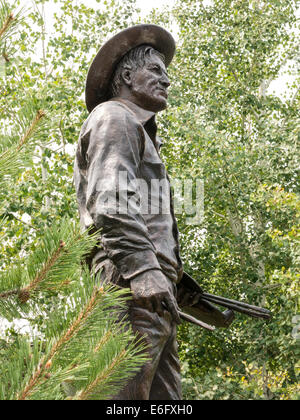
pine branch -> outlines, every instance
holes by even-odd
[[[46,263],[43,268],[36,276],[32,282],[26,287],[22,289],[19,293],[19,298],[22,303],[25,303],[30,297],[30,292],[38,287],[41,282],[45,279],[47,275],[50,270],[54,265],[64,250],[65,244],[61,239],[60,242],[59,247],[55,250],[53,254],[50,258]]]
[[[60,241],[59,247],[55,250],[53,254],[45,264],[41,271],[37,273],[36,277],[33,280],[29,285],[21,289],[15,289],[0,293],[0,299],[4,299],[13,295],[17,295],[21,303],[26,303],[30,298],[30,292],[38,287],[40,283],[44,280],[50,270],[54,265],[60,256],[66,244],[62,241]]]
[[[23,19],[24,7],[19,10],[14,10],[14,14],[10,9],[17,9],[17,4],[11,5],[4,0],[0,0],[0,47],[4,43],[6,39],[10,38],[15,34],[17,30],[18,24],[20,24]]]
[[[15,290],[11,290],[4,292],[0,293],[0,298],[2,299],[6,299],[6,298],[14,295],[18,295],[20,292],[20,290],[18,289],[13,289]]]
[[[104,293],[104,289],[102,288],[95,289],[94,292],[84,308],[80,313],[75,321],[74,321],[66,332],[57,342],[55,342],[47,356],[42,359],[38,369],[36,371],[32,376],[25,388],[22,392],[17,398],[19,400],[23,400],[27,399],[34,390],[34,389],[44,377],[44,375],[51,366],[52,364],[52,360],[61,349],[76,334],[82,325],[98,303]]]
[[[112,332],[111,331],[107,331],[104,335],[100,340],[98,344],[96,345],[94,349],[94,353],[95,353],[99,352],[102,347],[107,343],[112,336]]]
[[[18,145],[16,150],[19,151],[23,145],[27,142],[30,137],[31,137],[40,121],[46,114],[43,110],[38,110],[35,117],[30,126],[24,135],[20,140],[19,145]]]
[[[11,62],[10,61],[9,57],[5,51],[3,51],[2,56],[6,62],[7,63]]]
[[[93,278],[90,279],[89,286],[87,281],[90,274],[86,270],[80,287],[76,287],[74,297],[78,311],[76,316],[71,316],[70,321],[66,320],[66,324],[61,333],[57,337],[57,327],[63,321],[60,312],[54,311],[54,318],[49,320],[52,325],[51,330],[56,337],[52,342],[49,329],[46,334],[48,346],[39,359],[35,359],[35,363],[30,365],[28,373],[23,372],[24,380],[14,380],[17,384],[12,395],[13,399],[25,400],[48,399],[56,398],[63,399],[100,399],[116,393],[124,384],[127,379],[133,376],[148,359],[143,352],[145,346],[141,339],[137,339],[133,334],[128,324],[119,324],[118,310],[123,308],[128,291],[107,285],[103,288],[93,285],[99,281]],[[82,293],[86,295],[87,284],[90,291],[82,303]],[[59,383],[61,384],[60,393],[57,392]]]
[[[91,363],[91,367],[87,373],[87,380],[80,391],[72,395],[70,399],[80,400],[91,399],[105,399],[117,394],[127,381],[135,375],[142,365],[149,361],[149,355],[145,352],[146,345],[142,338],[138,339],[132,335],[130,327],[125,323],[127,330],[123,327],[117,329],[113,328],[113,333],[107,341],[108,334],[104,334],[102,344],[102,348],[98,350],[95,360]],[[107,342],[104,344],[105,338]]]
[[[104,291],[103,286],[99,288],[95,288],[93,293],[90,299],[84,308],[80,313],[77,318],[70,327],[67,331],[61,338],[53,347],[50,353],[50,360],[58,352],[60,348],[68,342],[77,332],[81,326],[86,320],[87,318],[95,308],[95,307],[99,302],[105,292]]]
[[[14,17],[12,13],[10,13],[7,17],[3,24],[3,25],[0,29],[0,39],[3,35],[8,29],[10,25],[14,19]]]
[[[0,140],[0,188],[7,187],[8,182],[18,175],[22,169],[31,164],[31,158],[35,146],[43,141],[42,136],[37,134],[42,134],[42,130],[48,129],[46,122],[50,119],[46,117],[46,113],[42,110],[37,111],[31,106],[24,106],[15,116],[15,119],[13,127],[13,133],[9,135],[5,135],[1,136]],[[21,138],[19,133],[23,131],[24,133]],[[34,140],[38,138],[38,143]]]
[[[24,262],[11,268],[8,267],[4,272],[0,272],[0,315],[9,318],[17,316],[21,312],[28,309],[25,305],[27,302],[32,306],[38,298],[38,293],[42,291],[51,294],[71,288],[73,283],[78,281],[78,276],[80,276],[82,258],[95,246],[96,240],[95,234],[90,236],[87,232],[83,234],[78,234],[79,226],[72,221],[63,219],[58,225],[54,225],[44,232],[41,241],[37,244],[36,249]],[[15,295],[18,299],[13,299]]]
[[[101,382],[105,382],[116,368],[119,367],[120,363],[126,359],[127,353],[125,349],[123,349],[120,354],[116,357],[106,369],[98,374],[94,381],[89,384],[86,388],[77,395],[76,399],[79,400],[84,400],[88,399],[97,388]]]

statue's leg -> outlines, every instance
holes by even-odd
[[[150,394],[157,371],[160,365],[161,357],[168,342],[173,329],[169,312],[165,311],[163,316],[159,316],[156,312],[151,312],[146,309],[134,306],[131,306],[129,312],[129,316],[133,331],[137,333],[140,336],[144,336],[144,341],[148,347],[147,352],[150,358],[149,362],[144,365],[136,376],[130,380],[124,388],[115,399],[136,400],[147,400],[150,398]],[[163,387],[169,386],[165,384],[161,384],[163,393]],[[168,380],[172,377],[170,375],[164,379]]]
[[[176,339],[176,325],[173,324],[172,329],[172,333],[167,342],[161,355],[160,360],[152,383],[149,400],[182,400],[181,380],[179,359],[177,349],[178,347]]]
[[[143,340],[147,346],[147,352],[149,356],[149,362],[145,363],[140,370],[112,400],[139,400],[158,399],[181,399],[180,371],[177,353],[176,332],[176,327],[172,321],[171,315],[166,309],[160,317],[157,312],[152,312],[135,304],[131,301],[126,312],[119,315],[122,319],[126,315],[134,332],[140,337],[144,336]],[[123,287],[129,287],[120,277],[117,271],[111,262],[107,260],[103,262],[99,268],[101,271],[101,277],[104,282],[113,283]]]

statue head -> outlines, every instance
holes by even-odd
[[[86,106],[90,113],[96,106],[116,96],[120,96],[128,99],[147,109],[157,112],[167,107],[167,90],[169,83],[166,69],[172,60],[175,52],[175,42],[171,34],[162,27],[151,24],[141,24],[122,30],[104,43],[91,63],[87,76],[85,92]]]
[[[112,98],[118,96],[130,100],[145,109],[155,112],[165,109],[167,105],[167,90],[170,84],[165,65],[165,59],[164,55],[148,45],[141,45],[129,51],[121,60],[115,69],[110,88]]]

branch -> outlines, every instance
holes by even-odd
[[[0,30],[0,39],[3,35],[7,30],[11,23],[14,19],[14,17],[12,13],[10,13],[4,22],[4,23],[1,29]]]
[[[4,292],[0,293],[0,297],[1,299],[4,298],[4,299],[10,296],[14,295],[18,295],[20,291],[19,289],[13,289],[15,290],[11,290]]]
[[[60,241],[59,248],[55,251],[51,257],[47,262],[42,270],[38,273],[34,279],[29,285],[19,291],[19,296],[18,296],[21,303],[25,303],[30,297],[30,291],[31,291],[37,287],[44,279],[49,271],[55,263],[61,254],[64,248],[65,244],[63,241]]]
[[[125,349],[123,349],[121,353],[115,358],[109,366],[94,379],[94,381],[89,384],[86,389],[80,392],[76,399],[81,400],[86,400],[88,397],[99,384],[101,381],[105,381],[109,376],[110,374],[119,363],[126,357],[127,353]]]
[[[17,148],[17,151],[19,151],[29,138],[31,136],[40,120],[46,115],[44,111],[42,110],[38,110],[35,118],[32,122],[29,128],[21,139]]]
[[[5,60],[7,63],[11,61],[10,60],[6,52],[3,52],[2,55]]]
[[[31,228],[32,229],[36,230],[36,226],[35,228],[32,224],[28,223],[21,219],[15,216],[14,214],[10,213],[9,212],[9,216],[12,217],[17,221]]]
[[[30,298],[30,292],[38,286],[44,279],[49,271],[55,263],[61,254],[65,245],[64,241],[60,241],[59,248],[54,252],[50,258],[46,263],[41,271],[37,273],[37,274],[33,281],[27,286],[21,289],[16,289],[7,291],[0,293],[0,299],[4,299],[8,297],[13,295],[17,295],[21,303],[26,303]]]
[[[65,155],[66,153],[66,147],[65,149],[66,143],[65,136],[64,136],[62,124],[63,121],[61,117],[59,124],[59,129],[62,139],[63,147],[62,145],[63,149]]]
[[[112,332],[111,331],[107,331],[97,344],[94,349],[94,353],[95,353],[99,352],[102,347],[106,344],[111,337],[112,336]]]
[[[62,337],[55,343],[53,345],[50,351],[47,356],[43,357],[36,372],[32,376],[27,385],[21,394],[22,395],[17,396],[17,400],[24,400],[32,394],[34,387],[38,385],[40,381],[44,379],[45,372],[51,367],[53,358],[61,349],[78,331],[83,324],[94,309],[98,302],[100,297],[104,294],[104,290],[101,286],[100,288],[95,288],[93,293],[90,299],[85,306],[76,319]]]

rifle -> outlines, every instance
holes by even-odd
[[[183,319],[210,330],[215,329],[211,326],[218,327],[228,328],[232,322],[235,316],[234,312],[238,312],[254,318],[258,318],[268,320],[271,316],[270,311],[264,308],[253,305],[243,302],[226,298],[208,293],[205,292],[201,287],[188,273],[184,272],[181,280],[178,286],[178,296],[189,294],[189,295],[196,294],[200,295],[198,302],[193,305],[178,301],[178,305],[182,311],[180,311],[180,317]],[[222,312],[212,304],[216,304],[227,308],[227,311]]]

